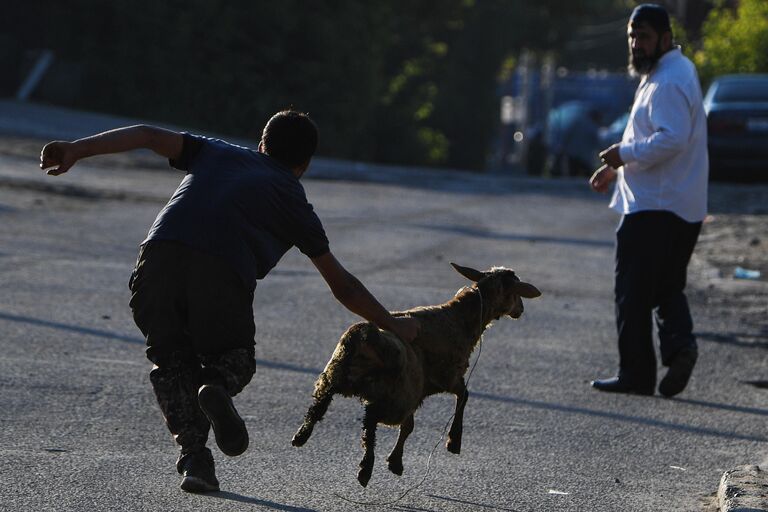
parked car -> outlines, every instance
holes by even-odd
[[[768,74],[738,74],[721,76],[712,83],[704,97],[704,106],[707,116],[710,175],[713,179],[732,180],[756,179],[768,181]]]

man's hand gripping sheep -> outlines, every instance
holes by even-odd
[[[463,288],[449,301],[443,304],[416,308],[393,314],[397,317],[412,317],[420,320],[421,330],[412,343],[404,343],[394,335],[367,322],[355,323],[342,335],[330,360],[315,383],[313,402],[292,441],[293,446],[302,446],[309,439],[315,424],[323,418],[334,394],[359,398],[364,406],[362,442],[364,453],[358,474],[359,483],[366,487],[371,477],[373,468],[376,427],[379,423],[399,427],[398,439],[387,459],[389,470],[398,475],[403,473],[402,457],[404,444],[414,427],[414,413],[427,396],[445,392],[455,394],[458,399],[446,446],[449,452],[459,454],[461,449],[463,413],[468,397],[464,375],[469,365],[469,358],[486,327],[494,320],[504,316],[519,318],[524,311],[522,298],[534,298],[542,295],[535,286],[521,281],[512,270],[496,267],[484,272],[452,264],[459,273],[474,282],[472,286]]]

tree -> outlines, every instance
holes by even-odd
[[[552,51],[563,45],[582,23],[607,21],[627,13],[627,0],[386,0],[368,3],[357,0],[280,0],[230,0],[214,2],[207,0],[32,0],[10,3],[0,18],[0,42],[12,42],[0,49],[0,64],[10,78],[22,74],[19,55],[30,49],[52,49],[56,55],[55,68],[46,77],[47,90],[71,90],[67,106],[143,118],[208,131],[257,139],[261,127],[274,111],[291,106],[309,112],[321,128],[319,155],[392,163],[482,169],[498,122],[497,76],[503,61],[524,49]],[[0,78],[0,89],[13,91],[14,80]],[[53,101],[57,98],[37,96],[36,100]]]
[[[701,47],[695,54],[694,59],[698,67],[702,81],[706,84],[719,75],[730,73],[749,73],[768,72],[768,0],[741,0],[735,9],[726,7],[721,3],[709,13],[702,29]]]

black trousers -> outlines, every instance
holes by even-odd
[[[619,353],[619,377],[637,389],[654,390],[656,381],[656,358],[653,340],[653,319],[655,318],[659,341],[662,364],[666,366],[682,348],[696,347],[692,321],[684,289],[686,285],[687,267],[701,228],[701,223],[690,223],[668,211],[643,211],[623,216],[617,232],[615,279],[615,300]]]
[[[202,450],[207,442],[209,423],[197,404],[197,391],[202,384],[215,383],[224,386],[231,396],[238,394],[251,379],[255,371],[255,331],[252,306],[253,296],[234,271],[211,256],[178,243],[165,241],[151,241],[142,248],[129,285],[132,292],[130,304],[135,322],[146,338],[148,359],[154,363],[150,379],[167,426],[180,446],[182,455]]]

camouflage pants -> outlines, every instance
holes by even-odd
[[[132,294],[130,304],[135,322],[146,338],[148,359],[154,363],[150,378],[159,405],[168,427],[181,449],[182,456],[205,448],[209,430],[208,421],[198,406],[197,391],[202,384],[220,384],[233,396],[241,391],[255,373],[254,327],[252,306],[253,292],[246,289],[235,272],[215,258],[175,242],[154,241],[147,244],[142,250],[129,284]]]
[[[205,447],[209,431],[209,422],[199,407],[197,397],[198,388],[204,384],[222,384],[232,397],[240,392],[251,379],[255,369],[254,348],[248,349],[233,349],[219,355],[196,358],[190,354],[176,353],[155,365],[150,373],[150,379],[160,408],[168,428],[181,449],[181,455],[198,451]]]

